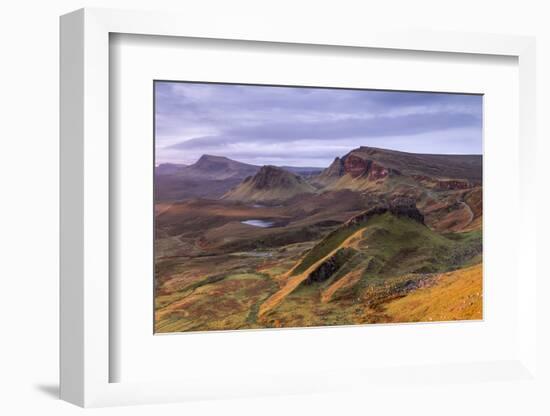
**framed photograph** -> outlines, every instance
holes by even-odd
[[[500,35],[367,31],[334,33],[318,28],[307,33],[262,22],[243,23],[237,31],[229,21],[205,26],[189,17],[155,13],[86,9],[61,17],[61,398],[84,407],[270,395],[375,390],[399,380],[400,388],[460,382],[479,387],[493,383],[536,383],[536,220],[529,212],[535,194],[528,170],[534,166],[535,50],[532,38]],[[518,227],[510,227],[510,216],[517,218]]]
[[[155,108],[155,333],[272,328],[482,319],[482,194],[482,95],[308,87],[162,81],[156,80],[154,84]]]

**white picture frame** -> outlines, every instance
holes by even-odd
[[[274,23],[256,20],[236,25],[220,17],[207,25],[187,15],[100,9],[83,9],[61,17],[61,331],[60,348],[61,398],[83,407],[193,400],[199,398],[255,396],[265,394],[320,392],[346,389],[348,385],[341,380],[348,377],[360,385],[371,385],[390,374],[402,376],[399,370],[384,368],[350,372],[344,369],[327,375],[323,380],[305,385],[307,379],[284,373],[267,381],[228,388],[223,395],[206,380],[163,381],[136,383],[110,382],[110,364],[116,358],[110,349],[110,314],[109,279],[111,263],[109,257],[110,221],[110,171],[112,162],[109,157],[109,37],[111,33],[325,45],[341,47],[376,48],[460,54],[502,55],[516,57],[519,63],[520,210],[521,216],[517,246],[519,262],[523,275],[517,293],[519,339],[518,354],[506,361],[469,363],[458,366],[452,363],[425,366],[419,365],[415,372],[415,379],[428,383],[440,378],[478,383],[490,374],[509,380],[537,382],[536,338],[536,217],[528,213],[528,207],[534,203],[533,181],[527,172],[535,163],[535,90],[535,40],[529,37],[479,34],[380,31],[375,29],[351,28],[347,31],[329,32],[323,27],[312,26],[306,33],[297,27],[281,27]]]

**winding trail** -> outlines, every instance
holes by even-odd
[[[473,221],[475,217],[475,216],[471,208],[465,201],[461,201],[461,204],[465,207],[469,214],[469,219],[466,225],[466,226],[470,225]]]

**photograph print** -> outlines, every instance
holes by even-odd
[[[154,81],[154,222],[155,226],[154,323],[156,333],[397,323],[478,320],[483,319],[482,250],[482,118],[483,95],[469,94],[168,81]]]

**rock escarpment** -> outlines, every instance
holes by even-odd
[[[342,176],[344,174],[348,174],[353,178],[365,177],[369,180],[373,180],[374,181],[386,178],[391,174],[401,174],[396,170],[385,166],[373,160],[364,158],[351,153],[344,157]]]
[[[329,185],[335,183],[341,178],[348,174],[353,180],[363,178],[368,181],[376,181],[383,180],[391,175],[397,175],[401,174],[398,170],[387,166],[369,157],[369,154],[351,152],[341,158],[337,157],[332,164],[314,179],[313,182],[320,185]]]
[[[345,157],[344,164],[344,172],[355,178],[362,176],[369,171],[372,161],[364,159],[353,154],[350,154]]]
[[[311,182],[316,185],[321,187],[329,185],[335,182],[342,177],[345,173],[344,165],[344,161],[340,157],[336,157],[332,163],[317,176],[313,178]]]
[[[358,190],[364,190],[371,187],[373,183],[382,184],[389,178],[400,176],[413,178],[421,182],[426,181],[431,182],[426,185],[444,190],[455,190],[466,189],[481,184],[482,174],[482,155],[452,155],[420,154],[361,146],[353,150],[340,158],[336,158],[331,165],[311,181],[318,186],[326,186],[332,189],[348,188]],[[438,181],[442,182],[438,186]]]
[[[414,200],[407,198],[397,198],[390,202],[380,204],[362,213],[357,215],[346,222],[343,226],[348,227],[367,222],[371,218],[377,215],[380,215],[388,212],[398,217],[405,217],[418,222],[424,225],[424,216],[418,209]]]
[[[309,275],[304,282],[307,285],[315,283],[323,282],[329,279],[352,257],[358,252],[351,248],[342,248],[323,262],[312,272]]]

